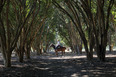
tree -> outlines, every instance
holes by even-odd
[[[103,61],[105,60],[105,54],[107,42],[107,34],[109,27],[109,18],[111,9],[114,3],[114,0],[105,1],[103,0],[96,0],[98,1],[88,0],[85,1],[81,0],[82,1],[68,0],[62,1],[62,3],[59,3],[54,0],[53,0],[53,4],[60,10],[70,18],[78,31],[83,42],[85,47],[85,49],[87,53],[87,59],[91,60],[93,57],[93,51],[94,45],[96,45],[97,51],[97,55],[100,60]],[[86,26],[88,34],[88,40],[87,37],[85,35],[84,28],[82,27],[85,25]],[[82,25],[81,19],[83,21],[84,25]],[[105,6],[106,3],[109,6]],[[96,6],[91,6],[93,5],[92,4],[97,6],[95,7]],[[67,11],[70,10],[71,12]],[[94,38],[95,40],[93,43]],[[103,9],[106,8],[105,10]]]
[[[10,67],[11,65],[11,57],[12,51],[16,48],[18,48],[17,52],[18,52],[19,57],[19,61],[22,62],[23,62],[23,59],[24,51],[26,51],[27,58],[29,58],[30,50],[32,43],[40,29],[38,30],[34,29],[35,31],[31,30],[35,27],[32,27],[37,23],[39,24],[39,27],[41,27],[46,18],[47,14],[47,11],[49,7],[50,3],[50,1],[33,0],[17,0],[9,1],[11,0],[4,1],[6,0],[1,0],[0,11],[0,36],[2,48],[2,53],[4,60],[5,67]],[[39,19],[36,17],[40,17],[39,22],[36,21]],[[41,6],[45,6],[40,8],[40,4],[41,2]],[[32,36],[31,34],[32,32]]]

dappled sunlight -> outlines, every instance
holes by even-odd
[[[52,53],[50,52],[50,53],[47,53],[47,55],[44,56],[44,53],[43,56],[40,56],[41,59],[79,59],[79,58],[86,58],[86,54],[84,53],[83,54],[71,53],[70,52],[66,52],[66,54],[62,56],[61,53],[58,54],[58,57],[55,55],[55,53],[53,52]],[[107,57],[116,57],[116,55],[115,54],[106,54],[106,59]],[[97,58],[97,55],[95,54],[93,55],[93,57]],[[36,58],[36,55],[35,58]],[[51,54],[50,53],[51,53]]]
[[[70,76],[72,77],[79,77],[77,73],[75,73]]]
[[[5,66],[0,64],[0,67],[4,67]]]
[[[57,56],[56,56],[54,52],[47,53],[40,55],[42,56],[33,56],[31,60],[27,60],[23,62],[25,63],[20,63],[16,60],[18,59],[14,57],[12,59],[12,67],[8,69],[4,68],[2,63],[1,65],[0,63],[1,70],[3,71],[0,71],[1,73],[5,72],[8,73],[4,76],[10,76],[8,75],[15,76],[23,76],[23,74],[28,76],[29,72],[31,72],[35,75],[33,76],[48,77],[46,76],[61,77],[91,77],[89,76],[93,77],[110,76],[112,73],[112,76],[116,76],[115,72],[116,68],[116,60],[112,58],[115,58],[115,54],[109,54],[105,55],[107,56],[107,61],[105,62],[99,62],[101,61],[97,60],[97,56],[95,54],[93,55],[94,57],[93,61],[89,61],[86,59],[86,55],[85,53],[81,54],[73,53],[66,52],[66,53],[63,57],[60,52],[57,58]],[[31,74],[30,76],[32,76]],[[11,73],[13,74],[10,74]]]
[[[35,69],[42,70],[47,70],[51,68],[45,68],[35,67]]]
[[[116,55],[114,54],[110,54],[106,55],[106,57],[116,57]]]
[[[63,57],[59,56],[61,57],[50,57],[47,59],[71,59],[82,58],[86,58],[86,56],[72,56],[74,57],[70,56],[61,56]]]
[[[81,70],[81,72],[87,72],[87,70]]]
[[[81,77],[90,77],[88,75],[84,75]]]
[[[41,59],[77,59],[77,58],[86,58],[86,55],[76,54],[76,53],[67,52],[62,56],[60,52],[58,53],[58,57],[56,56],[55,52],[49,52],[49,53],[47,53],[47,55],[46,54],[43,54],[43,56],[40,56]],[[45,55],[45,56],[44,56]]]
[[[116,77],[116,0],[1,0],[0,3],[0,77]]]

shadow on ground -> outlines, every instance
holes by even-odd
[[[87,61],[86,58],[80,58],[68,59],[64,59],[63,60],[64,55],[63,57],[59,56],[61,58],[63,59],[60,59],[44,59],[40,57],[33,58],[30,60],[23,62],[25,63],[20,63],[15,60],[12,60],[12,65],[14,65],[10,68],[7,68],[3,67],[2,61],[0,61],[0,77],[111,77],[109,76],[114,77],[116,76],[116,62],[115,57],[110,57],[106,59],[106,62],[101,62],[95,58],[94,57],[93,61]],[[51,57],[56,57],[54,56],[53,56]],[[81,54],[80,56],[82,56]]]

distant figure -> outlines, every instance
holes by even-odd
[[[57,40],[56,49],[63,47],[62,46],[61,47],[60,42],[61,41]]]
[[[55,51],[57,56],[58,56],[58,51],[62,51],[62,55],[65,54],[66,47],[61,47],[60,45],[56,46],[61,48],[55,48],[57,47],[53,44],[51,44],[50,47],[53,47]]]

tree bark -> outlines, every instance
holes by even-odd
[[[23,63],[24,59],[23,61],[24,57],[24,51],[25,51],[23,46],[21,46],[19,50],[18,57],[19,55],[19,62]]]
[[[27,59],[31,59],[30,56],[31,46],[30,45],[26,45],[26,49],[25,54]]]

